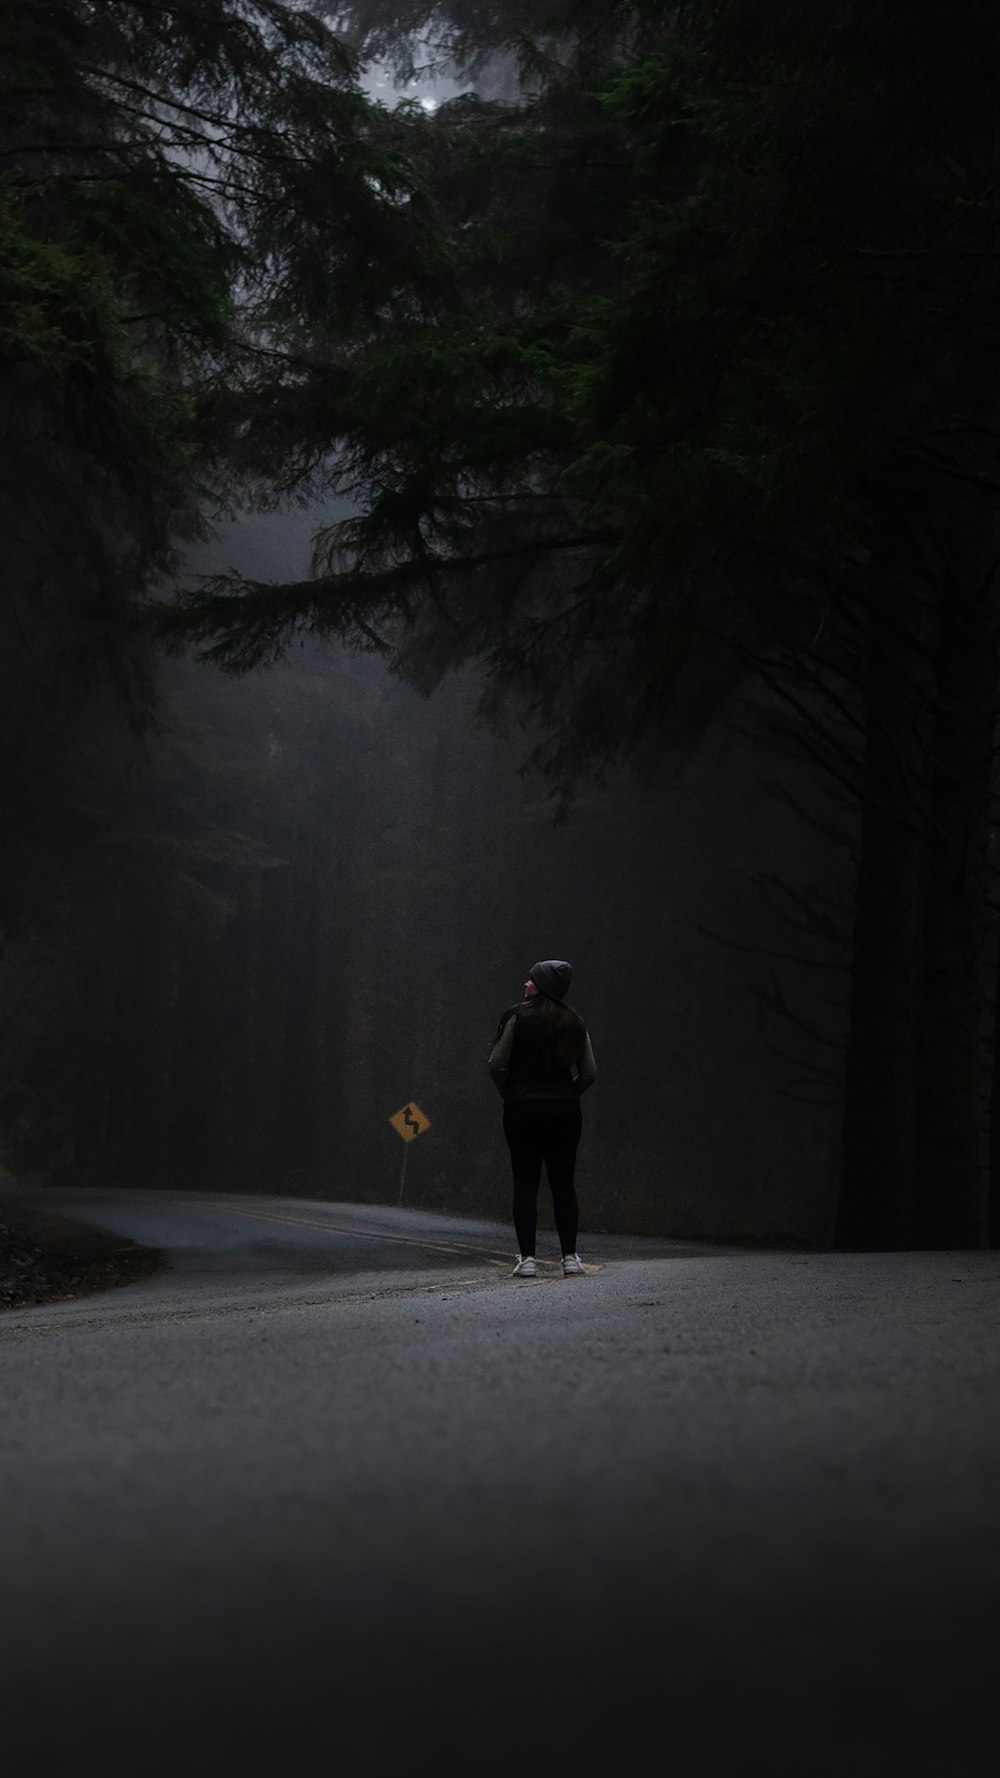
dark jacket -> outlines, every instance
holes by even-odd
[[[507,1019],[489,1057],[488,1069],[506,1104],[529,1100],[575,1099],[596,1082],[597,1072],[589,1034],[585,1034],[585,1052],[579,1068],[546,1060],[546,1039],[540,1025],[536,1001],[529,999],[520,1004]]]

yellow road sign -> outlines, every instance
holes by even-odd
[[[401,1108],[388,1120],[403,1140],[407,1143],[430,1128],[430,1121],[419,1107],[411,1101]]]

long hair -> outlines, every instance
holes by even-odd
[[[586,1040],[586,1026],[580,1014],[570,1006],[541,993],[506,1009],[501,1015],[494,1042],[498,1041],[508,1021],[524,1006],[530,1006],[536,1013],[543,1042],[544,1063],[547,1069],[555,1065],[580,1067],[584,1059]]]

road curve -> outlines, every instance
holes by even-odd
[[[72,1197],[74,1213],[168,1249],[170,1270],[127,1289],[0,1317],[1,1749],[7,1769],[60,1778],[395,1778],[395,1774],[624,1773],[661,1778],[993,1778],[999,1756],[994,1706],[1000,1566],[1000,1255],[750,1255],[600,1238],[584,1252],[597,1269],[581,1280],[511,1281],[505,1229],[369,1206],[192,1194],[97,1192]]]

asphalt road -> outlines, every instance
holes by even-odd
[[[0,1318],[0,1765],[49,1778],[388,1778],[416,1772],[476,1778],[521,1772],[647,1778],[993,1778],[1000,1767],[1000,1254],[853,1256],[731,1253],[600,1238],[582,1248],[598,1270],[565,1282],[553,1266],[535,1283],[509,1280],[509,1238],[504,1228],[365,1206],[159,1193],[85,1193],[57,1203],[171,1252],[170,1271],[124,1290]]]

